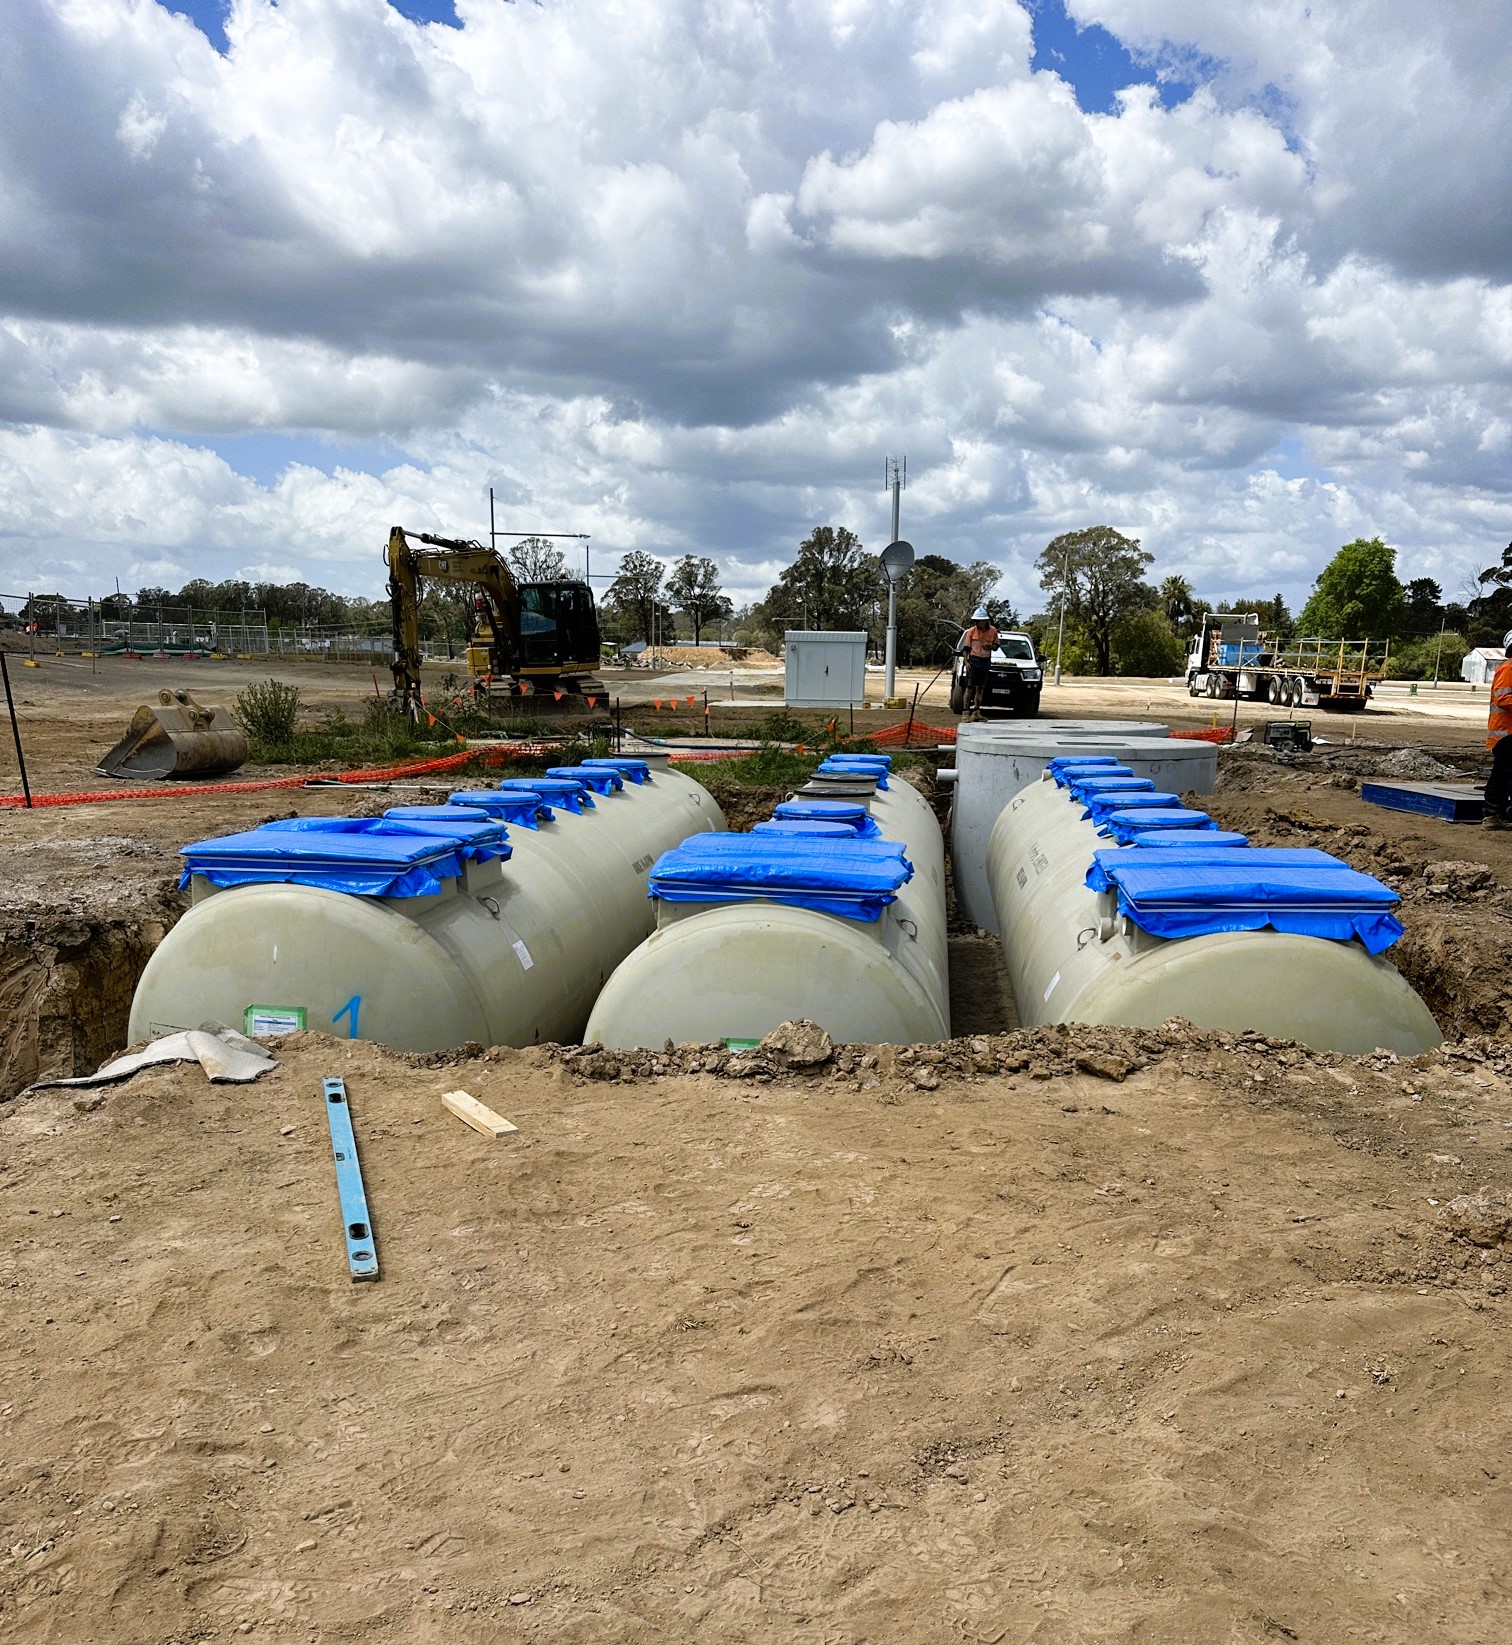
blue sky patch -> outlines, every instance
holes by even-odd
[[[1074,89],[1079,106],[1087,113],[1112,113],[1116,108],[1116,92],[1135,84],[1155,84],[1163,105],[1171,107],[1187,99],[1194,86],[1178,79],[1161,79],[1151,66],[1142,66],[1108,30],[1096,24],[1081,29],[1068,15],[1062,0],[1031,0],[1034,47],[1031,67],[1056,72]]]
[[[221,53],[228,49],[225,22],[230,0],[157,0],[167,10],[189,18]],[[455,27],[460,27],[452,0],[386,0],[394,9],[412,21],[424,23],[439,23]]]

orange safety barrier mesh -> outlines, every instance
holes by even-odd
[[[936,727],[919,720],[903,722],[876,732],[863,733],[864,740],[880,746],[893,746],[906,747],[954,743],[958,734],[955,727]]]
[[[161,785],[147,788],[32,795],[32,807],[39,808],[129,800],[185,798],[208,794],[250,793],[302,787],[308,784],[382,782],[458,770],[472,763],[487,766],[507,764],[519,758],[545,755],[555,751],[553,745],[533,743],[500,748],[478,748],[423,761],[380,767],[359,768],[320,779],[306,775],[235,782]],[[26,802],[22,796],[0,796],[0,807],[23,808]]]
[[[1190,740],[1200,740],[1220,744],[1226,744],[1233,741],[1235,733],[1233,727],[1223,727],[1173,730],[1169,733],[1172,738]]]

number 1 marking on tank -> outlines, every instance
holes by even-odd
[[[350,1015],[350,1031],[349,1038],[355,1040],[358,1036],[358,1026],[361,996],[354,995],[331,1018],[332,1023],[337,1025],[344,1016]]]

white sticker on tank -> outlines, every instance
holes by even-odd
[[[511,945],[519,958],[523,968],[529,970],[533,965],[533,960],[526,945],[520,938],[516,937],[512,941]]]
[[[1043,994],[1043,1001],[1047,1003],[1061,979],[1061,972],[1057,971],[1052,977],[1046,987]]]

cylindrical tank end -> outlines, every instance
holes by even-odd
[[[1381,1049],[1408,1056],[1430,1051],[1442,1043],[1442,1033],[1420,997],[1389,961],[1369,955],[1361,945],[1264,930],[1219,934],[1152,945],[1114,968],[1099,969],[1078,997],[1050,1001],[1052,1017],[1067,1020],[1154,1028],[1173,1016],[1188,1019],[1198,1028],[1229,1032],[1254,1031],[1276,1038],[1297,1040],[1314,1049],[1357,1055]]]

